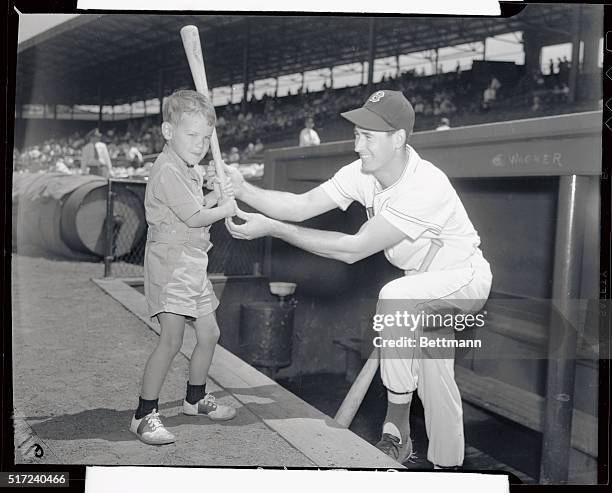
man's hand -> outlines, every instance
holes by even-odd
[[[245,181],[239,169],[226,165],[223,161],[222,165],[226,175],[233,188],[236,198],[240,199],[244,188]],[[210,161],[206,173],[207,185],[211,190],[216,179],[218,181],[214,161]]]
[[[244,221],[242,224],[236,224],[230,219],[226,220],[226,226],[231,235],[237,239],[243,239],[250,240],[269,235],[272,231],[273,225],[273,220],[259,213],[248,213],[238,209],[236,211],[236,216]]]

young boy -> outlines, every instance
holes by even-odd
[[[163,426],[158,410],[158,397],[171,363],[182,345],[186,319],[192,320],[198,339],[190,361],[186,397],[183,404],[183,413],[189,415],[202,415],[214,420],[230,420],[236,415],[235,409],[216,403],[214,397],[206,392],[206,380],[219,334],[214,312],[218,303],[207,275],[208,251],[212,246],[209,240],[209,226],[214,222],[234,215],[236,207],[231,184],[222,184],[225,198],[212,208],[217,201],[213,193],[203,197],[203,177],[198,164],[208,151],[216,117],[212,103],[205,97],[194,91],[182,90],[176,92],[165,100],[163,108],[163,122],[161,128],[166,145],[151,169],[145,195],[145,208],[148,227],[144,269],[145,295],[151,317],[157,317],[162,329],[158,344],[146,363],[138,407],[129,428],[144,443],[158,445],[172,443],[176,438]]]

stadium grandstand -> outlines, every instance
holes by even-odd
[[[352,129],[338,117],[340,112],[360,104],[369,92],[379,89],[400,89],[412,100],[417,116],[415,131],[434,129],[444,117],[453,127],[590,110],[601,106],[601,55],[602,14],[599,6],[529,5],[500,18],[354,17],[325,17],[212,15],[208,16],[80,15],[18,45],[14,165],[17,170],[80,172],[80,154],[90,132],[98,127],[108,147],[116,176],[146,175],[146,162],[162,149],[163,141],[159,129],[161,101],[175,89],[193,87],[178,31],[185,23],[199,26],[209,81],[218,116],[218,133],[227,162],[261,163],[263,150],[297,144],[297,137],[306,117],[313,117],[322,142],[350,139]],[[495,43],[506,43],[514,56],[499,56],[490,49]],[[547,58],[551,47],[566,46],[567,55]]]

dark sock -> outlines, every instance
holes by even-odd
[[[192,404],[196,404],[200,400],[206,395],[206,384],[200,385],[192,385],[188,382],[187,384],[186,399],[188,403]]]
[[[153,411],[158,409],[158,399],[152,400],[146,400],[139,397],[139,404],[135,414],[136,419],[140,419],[149,414]]]
[[[411,401],[399,404],[388,401],[387,406],[387,413],[384,420],[384,423],[393,423],[401,433],[401,439],[403,444],[410,436],[410,425],[409,421]]]

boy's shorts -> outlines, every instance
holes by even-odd
[[[145,296],[147,301],[150,316],[153,317],[162,312],[168,312],[196,319],[214,312],[219,304],[211,283],[207,275],[208,257],[207,252],[212,244],[204,245],[200,242],[174,242],[170,243],[148,240],[145,248],[144,279]]]

